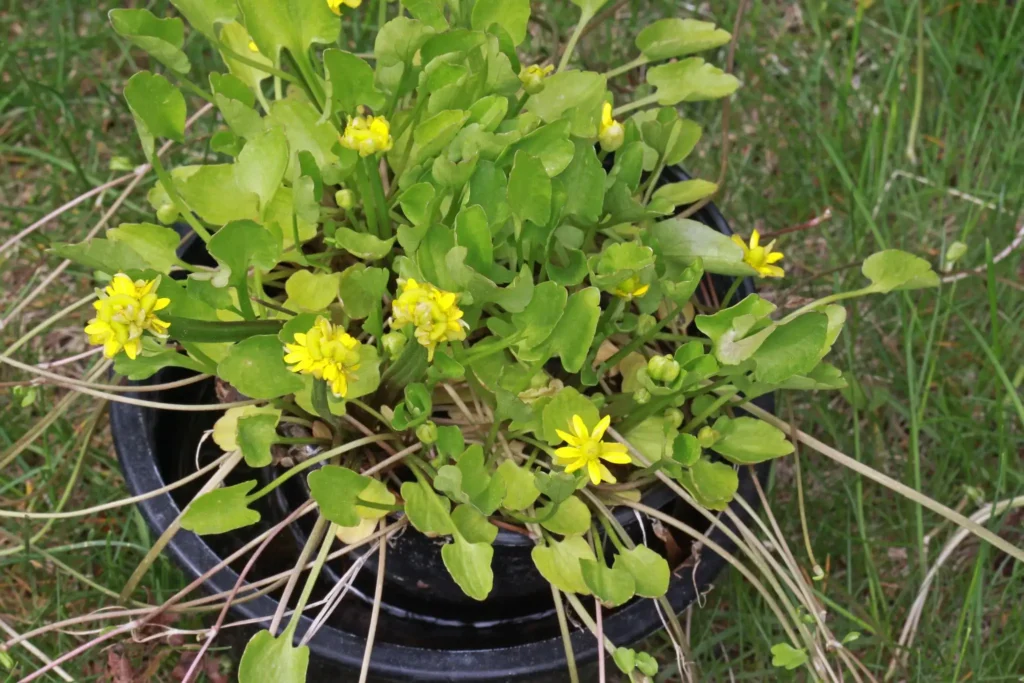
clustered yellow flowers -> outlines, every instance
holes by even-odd
[[[347,397],[349,384],[354,378],[360,367],[360,342],[321,315],[306,333],[295,333],[293,343],[285,345],[285,360],[292,372],[311,375],[327,382],[335,396],[342,398]]]
[[[340,140],[341,145],[346,148],[357,151],[363,158],[377,153],[391,150],[393,142],[388,121],[382,116],[356,116],[349,119],[345,130]]]
[[[605,101],[602,111],[602,119],[599,130],[599,141],[603,150],[607,152],[613,152],[619,149],[625,141],[625,128],[621,123],[613,118],[613,109],[611,103]]]
[[[361,4],[362,0],[327,0],[328,6],[334,14],[340,16],[343,5],[353,9],[358,8]]]
[[[391,325],[392,329],[400,329],[411,323],[415,328],[415,335],[418,343],[428,349],[428,359],[432,361],[437,345],[444,342],[465,340],[468,326],[463,319],[463,311],[457,307],[458,295],[438,288],[428,283],[420,283],[413,279],[399,280],[401,293],[394,301],[392,307],[393,314]]]
[[[571,433],[556,429],[557,436],[568,444],[555,450],[555,455],[559,465],[564,465],[568,474],[585,467],[592,483],[598,486],[602,481],[613,483],[617,481],[602,461],[617,464],[628,464],[632,462],[625,445],[617,443],[606,443],[601,440],[610,424],[610,416],[604,416],[590,432],[581,417],[575,414],[572,419]]]
[[[760,233],[755,229],[751,236],[749,246],[737,235],[732,235],[732,241],[743,249],[743,261],[755,269],[760,277],[765,278],[773,277],[780,278],[784,276],[785,272],[781,267],[773,265],[784,257],[783,253],[771,251],[775,245],[774,239],[766,246],[760,246]]]
[[[639,276],[632,276],[615,286],[612,291],[613,294],[628,301],[642,297],[650,290],[650,284],[642,284]]]
[[[127,274],[117,273],[100,295],[100,299],[93,304],[97,315],[90,320],[84,330],[92,345],[102,345],[105,357],[113,358],[123,350],[130,359],[135,360],[141,351],[143,331],[147,331],[159,337],[165,336],[170,324],[156,317],[156,313],[170,305],[170,299],[158,297],[155,291],[159,283],[159,277],[151,281],[141,280],[133,281]]]
[[[553,72],[555,67],[553,65],[541,66],[535,64],[529,66],[523,67],[519,75],[519,78],[523,85],[526,92],[530,94],[536,94],[540,92],[544,89],[544,79]]]

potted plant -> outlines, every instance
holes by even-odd
[[[637,34],[638,59],[607,74],[569,69],[575,43],[603,1],[573,0],[583,13],[558,67],[519,63],[529,12],[527,0],[402,1],[406,12],[381,26],[371,60],[336,48],[340,14],[359,0],[290,0],[281,3],[173,0],[182,15],[221,52],[227,71],[209,75],[209,89],[190,81],[181,22],[139,10],[113,10],[113,28],[163,64],[167,75],[140,71],[124,87],[146,156],[159,179],[148,194],[159,223],[123,224],[96,240],[58,246],[57,252],[100,273],[95,316],[84,329],[119,374],[133,380],[164,378],[165,397],[185,399],[173,421],[140,410],[170,404],[141,395],[117,407],[113,425],[123,461],[149,453],[151,464],[127,475],[145,493],[175,479],[159,469],[157,451],[171,454],[171,469],[191,466],[205,426],[220,450],[203,469],[213,475],[169,517],[146,505],[162,536],[123,594],[127,596],[156,553],[168,546],[227,599],[201,650],[209,649],[229,609],[270,621],[247,642],[238,673],[242,682],[306,680],[311,638],[366,675],[434,680],[537,676],[557,665],[576,677],[576,651],[605,652],[631,681],[655,676],[657,662],[628,646],[675,615],[722,564],[737,535],[720,521],[742,486],[752,502],[757,483],[747,468],[793,452],[780,428],[743,410],[779,390],[835,389],[844,385],[840,372],[824,361],[846,319],[840,299],[938,283],[928,263],[903,251],[887,250],[864,261],[865,288],[820,298],[785,316],[751,290],[748,279],[783,276],[775,245],[731,235],[711,208],[697,222],[678,212],[713,195],[716,184],[675,175],[699,140],[701,127],[677,113],[679,103],[728,97],[740,82],[695,54],[727,43],[730,34],[706,22],[665,18]],[[157,140],[184,141],[186,106],[181,87],[214,105],[226,125],[209,141],[220,162],[164,169]],[[456,647],[439,659],[429,635],[403,644],[402,618],[458,634],[497,617],[508,622],[477,658]],[[708,563],[674,574],[673,539],[651,521],[697,537],[716,553]],[[288,534],[302,541],[292,569],[247,583],[257,559]],[[607,79],[645,65],[647,89],[628,103],[613,103]],[[192,379],[173,379],[168,368],[216,377],[215,401],[197,402]],[[339,601],[350,590],[363,598],[344,628],[323,629]],[[175,221],[188,224],[198,257],[181,258]],[[232,535],[219,559],[207,545]],[[323,605],[312,620],[302,617],[314,598]],[[571,630],[569,617],[580,620],[593,635]],[[728,278],[702,290],[706,274]],[[236,572],[218,570],[249,553]],[[182,415],[216,417],[206,426]]]

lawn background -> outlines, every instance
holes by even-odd
[[[987,0],[755,2],[746,3],[733,70],[745,85],[730,103],[727,178],[717,203],[738,233],[772,233],[832,212],[819,226],[779,236],[788,278],[766,284],[764,295],[786,310],[833,289],[858,286],[860,260],[882,247],[903,248],[939,265],[948,244],[959,239],[970,247],[957,267],[984,270],[936,291],[901,293],[851,303],[847,327],[830,358],[851,377],[847,392],[791,395],[779,413],[821,440],[967,514],[987,502],[1024,494],[1022,423],[1010,396],[1024,381],[1024,273],[1020,248],[987,269],[985,264],[1015,239],[1024,204],[1024,3]],[[2,0],[0,12],[0,242],[61,204],[143,162],[121,90],[131,72],[150,66],[147,56],[114,36],[104,14],[124,1],[59,0],[43,3]],[[952,530],[940,518],[804,449],[800,454],[810,536],[816,558],[829,571],[818,587],[834,633],[860,633],[848,646],[881,678],[923,575]],[[1024,568],[972,539],[962,544],[937,578],[902,681],[1020,681],[1024,664]],[[39,525],[4,524],[0,532],[0,619],[19,632],[109,603],[98,589],[118,591],[152,539],[137,512],[123,509],[55,525],[21,551]],[[68,510],[119,498],[123,488],[104,422],[84,450],[83,435],[95,406],[82,399],[0,475],[0,505],[7,509],[51,510],[65,494]],[[761,599],[733,571],[685,619],[702,681],[804,679],[771,667],[769,647],[782,639]],[[731,30],[740,1],[692,4],[670,0],[614,2],[615,16],[587,33],[577,61],[600,72],[634,56],[631,37],[651,20],[671,15],[711,20]],[[45,251],[52,242],[82,238],[117,195],[114,190],[69,212],[0,258],[0,319],[60,262]],[[3,347],[91,287],[89,273],[72,266],[0,334]],[[578,11],[566,1],[536,1],[526,51],[544,60],[567,38]],[[35,404],[21,407],[25,395],[0,384],[0,450],[17,441],[62,394],[52,389],[38,390]],[[683,111],[705,127],[705,138],[685,165],[700,178],[718,177],[722,142],[722,104],[696,103]],[[801,535],[793,460],[779,461],[773,475],[772,503],[796,555],[811,570]],[[86,350],[78,316],[17,353],[27,363],[58,359]],[[153,665],[157,681],[170,680],[179,654],[162,647],[129,647],[127,653],[138,670]],[[172,151],[170,164],[204,163],[216,121],[208,115],[193,127],[190,146]],[[345,23],[352,47],[367,48],[375,30],[375,3],[370,0]],[[162,559],[144,583],[153,601],[183,585],[179,571]],[[151,176],[117,213],[112,223],[153,220],[144,195]],[[199,36],[191,33],[187,47],[195,75],[220,66]],[[988,524],[1016,544],[1024,544],[1024,517],[1018,510]],[[105,671],[108,653],[100,652],[66,667],[86,681]],[[679,680],[667,640],[657,635],[648,644],[664,663],[658,680]],[[52,656],[74,646],[76,639],[63,633],[36,643]],[[643,82],[635,73],[612,81],[623,96]],[[161,1],[130,3],[162,15],[174,10]],[[13,654],[22,674],[36,666],[21,648]],[[2,368],[0,383],[22,379]],[[725,48],[707,59],[724,66]]]

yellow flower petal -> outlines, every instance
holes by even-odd
[[[574,431],[581,440],[582,441],[590,440],[591,437],[585,424],[581,417],[577,414],[572,416],[572,423]]]
[[[605,415],[594,428],[591,434],[591,438],[595,440],[601,440],[604,436],[605,432],[610,425],[610,416]]]

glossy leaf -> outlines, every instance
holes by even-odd
[[[124,95],[133,116],[147,158],[152,156],[156,138],[166,138],[179,142],[184,142],[184,129],[186,114],[186,104],[181,92],[170,83],[165,77],[142,70],[131,77],[124,88]]]
[[[522,43],[526,37],[527,27],[530,16],[530,0],[477,0],[473,7],[471,19],[472,28],[481,31],[487,30],[491,25],[496,23],[506,30],[511,37],[515,45]]]
[[[455,532],[455,527],[451,517],[451,505],[447,498],[440,496],[431,489],[429,485],[419,482],[405,482],[401,488],[401,495],[405,503],[405,512],[411,524],[419,531],[429,536],[450,535]]]
[[[495,475],[503,480],[505,488],[505,495],[502,501],[502,507],[509,510],[516,511],[524,510],[533,505],[540,495],[540,491],[537,487],[535,478],[532,472],[528,469],[521,467],[511,460],[504,460],[498,468]]]
[[[124,223],[116,228],[108,230],[106,234],[108,240],[126,245],[139,255],[149,268],[165,274],[169,273],[171,268],[181,264],[176,252],[180,242],[180,235],[173,229],[147,223]]]
[[[664,596],[667,592],[671,577],[671,571],[666,559],[656,552],[643,545],[639,545],[630,550],[620,550],[614,560],[613,567],[625,570],[633,577],[636,594],[643,597],[656,598]]]
[[[364,490],[370,485],[371,479],[347,468],[334,465],[328,465],[309,473],[308,480],[312,498],[319,504],[321,513],[327,520],[344,527],[351,527],[360,523],[361,516],[357,510],[356,501]]]
[[[238,677],[239,683],[306,683],[310,651],[308,646],[294,647],[291,641],[293,634],[289,629],[276,638],[268,630],[261,630],[255,634],[247,644],[239,664]]]
[[[190,61],[181,49],[184,42],[184,24],[179,18],[159,18],[147,9],[114,9],[109,12],[109,18],[114,29],[117,33],[148,53],[172,70],[181,73],[187,73],[190,69]]]
[[[729,42],[731,34],[723,29],[716,27],[714,23],[690,19],[668,18],[654,22],[639,33],[636,39],[636,46],[649,61],[658,61],[680,57],[721,46]]]
[[[334,273],[326,274],[313,272],[305,270],[299,270],[292,274],[285,283],[285,290],[288,296],[286,306],[293,310],[304,312],[312,312],[323,311],[338,298],[338,292],[339,274]]]
[[[225,453],[239,448],[238,437],[238,423],[240,419],[258,415],[280,415],[280,410],[267,406],[243,406],[230,408],[215,422],[212,435],[213,440]]]
[[[697,57],[691,57],[681,61],[650,68],[647,75],[648,83],[656,88],[657,102],[664,106],[673,106],[681,102],[687,102],[718,99],[730,95],[739,88],[741,82],[734,76],[729,74]]]
[[[341,23],[323,0],[236,0],[244,18],[244,22],[261,53],[280,63],[280,49],[287,49],[295,60],[301,62],[308,60],[307,54],[313,44],[335,44],[339,38]]]
[[[910,253],[899,250],[885,250],[871,255],[863,262],[862,273],[871,281],[870,292],[884,293],[896,290],[918,289],[939,286],[940,280],[927,261]]]
[[[288,141],[283,132],[277,129],[271,129],[248,141],[242,150],[235,165],[235,177],[238,187],[243,191],[255,194],[259,199],[259,208],[264,211],[280,187],[288,167],[289,157]]]
[[[303,383],[298,375],[289,371],[283,359],[283,347],[275,334],[251,337],[233,346],[223,360],[218,365],[217,376],[228,382],[245,396],[257,399],[269,399],[287,395],[302,389]]]
[[[541,522],[541,526],[550,531],[561,535],[568,536],[584,533],[590,529],[592,517],[589,507],[579,498],[575,496],[571,496],[559,504],[553,515]],[[547,517],[553,504],[552,502],[538,509],[537,514],[540,518]]]
[[[754,464],[775,458],[791,454],[795,449],[784,433],[776,427],[756,418],[748,417],[729,418],[722,415],[714,424],[713,429],[721,435],[710,448],[737,464]]]
[[[757,381],[768,383],[779,383],[795,375],[808,374],[818,363],[826,344],[828,328],[828,317],[825,313],[808,312],[783,325],[776,326],[754,353],[752,357],[757,363],[754,375]]]
[[[545,89],[539,93],[530,97],[525,108],[540,117],[545,123],[552,123],[568,115],[574,136],[594,139],[597,135],[607,84],[605,76],[593,72],[575,71],[564,71],[548,77],[545,82]]]
[[[574,415],[579,415],[589,430],[598,423],[600,416],[598,410],[592,401],[572,387],[565,387],[554,396],[551,401],[547,403],[543,410],[543,437],[549,444],[554,445],[562,443],[562,439],[557,435],[556,430],[570,432]]]
[[[241,417],[237,424],[237,441],[247,465],[255,468],[264,467],[272,463],[271,447],[278,437],[277,432],[277,427],[280,416],[280,410],[275,412],[259,413]]]
[[[515,157],[508,184],[508,202],[513,213],[522,221],[530,221],[538,225],[546,225],[551,216],[552,185],[543,165],[539,159],[525,152],[520,152]]]
[[[729,465],[719,462],[714,462],[706,458],[701,458],[688,470],[684,470],[679,478],[679,482],[691,493],[699,504],[709,509],[716,510],[725,510],[734,497],[738,489],[738,476],[735,470]]]
[[[494,550],[489,543],[472,543],[457,535],[454,542],[444,545],[441,549],[442,560],[449,573],[465,594],[474,599],[481,601],[486,599],[493,587],[493,573],[491,567]]]
[[[171,2],[186,19],[191,27],[210,38],[217,38],[217,25],[233,21],[238,14],[237,6],[233,0],[171,0]]]
[[[633,574],[621,567],[609,567],[599,560],[590,560],[582,559],[580,563],[581,571],[584,581],[593,594],[607,607],[615,607],[623,605],[635,595],[635,584]]]
[[[676,262],[683,266],[690,265],[700,259],[706,271],[717,274],[739,276],[756,276],[756,271],[744,262],[742,249],[723,234],[699,222],[690,219],[672,218],[655,224],[651,229],[651,235],[657,242],[656,253],[665,259]]]
[[[543,577],[560,590],[588,596],[591,592],[583,578],[580,560],[595,560],[594,554],[589,544],[580,536],[573,536],[560,541],[549,541],[548,545],[535,546],[530,553],[535,565]]]
[[[252,38],[244,26],[235,20],[221,27],[219,39],[228,49],[221,49],[220,53],[230,73],[249,88],[251,93],[261,92],[261,82],[272,76],[268,71],[252,64],[240,61],[235,55],[243,55],[248,62],[254,62],[258,65],[269,67],[273,66],[272,60],[261,52],[254,52],[249,47]],[[252,131],[255,127],[255,122],[251,122],[247,128]],[[218,106],[224,108],[219,101]],[[233,122],[229,118],[229,126]],[[250,102],[249,109],[253,106]]]
[[[407,9],[412,17],[420,21],[438,31],[445,31],[448,27],[448,23],[444,16],[444,0],[401,0],[401,5]]]
[[[331,48],[323,52],[323,63],[327,79],[327,99],[332,104],[328,114],[339,113],[354,115],[358,106],[362,105],[375,110],[381,109],[385,103],[384,95],[375,87],[373,69],[365,60],[349,52]]]

